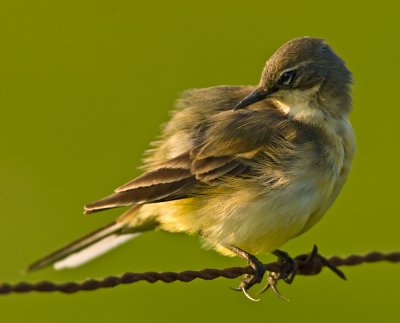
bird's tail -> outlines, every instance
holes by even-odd
[[[143,232],[154,228],[156,225],[152,223],[148,223],[132,226],[129,217],[132,213],[136,213],[137,207],[134,207],[126,212],[117,220],[96,230],[42,258],[30,265],[27,269],[28,272],[40,269],[52,265],[57,270],[68,268],[74,268],[86,263],[128,241],[133,238],[138,236]]]

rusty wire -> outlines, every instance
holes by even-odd
[[[89,279],[79,282],[74,282],[58,283],[47,281],[42,281],[37,283],[21,282],[13,284],[5,283],[0,283],[0,295],[4,295],[14,293],[41,292],[50,292],[73,293],[81,291],[89,291],[98,289],[115,287],[124,284],[129,284],[141,281],[146,281],[150,283],[154,283],[160,281],[166,283],[171,283],[177,281],[186,282],[190,282],[195,279],[212,280],[221,277],[233,279],[245,274],[253,274],[253,269],[249,267],[233,267],[224,269],[206,269],[198,271],[189,270],[181,272],[162,272],[126,273],[119,276],[109,276],[102,279]],[[365,263],[369,263],[385,261],[396,263],[400,262],[400,252],[392,252],[388,253],[376,252],[372,252],[362,255],[352,255],[342,258],[343,257],[334,256],[327,259],[317,253],[316,247],[311,253],[300,255],[294,258],[297,268],[297,275],[316,275],[320,273],[324,267],[327,267],[343,278],[345,279],[344,275],[339,270],[334,268],[341,266],[353,266]],[[265,264],[265,269],[271,272],[281,272],[282,264],[278,262]]]

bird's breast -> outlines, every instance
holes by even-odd
[[[340,127],[340,131],[327,130],[323,129],[321,133],[315,133],[316,138],[301,145],[293,148],[290,153],[286,152],[286,159],[280,163],[270,162],[266,159],[260,164],[257,182],[263,184],[257,188],[251,186],[235,196],[236,205],[242,205],[226,215],[224,221],[219,228],[219,233],[230,232],[230,241],[234,244],[241,246],[246,250],[256,253],[272,251],[291,239],[307,230],[317,223],[335,200],[348,175],[354,150],[354,143],[351,129],[347,121]],[[225,203],[229,203],[228,199]]]

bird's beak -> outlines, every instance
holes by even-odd
[[[238,110],[265,99],[266,98],[271,94],[271,92],[258,88],[252,92],[238,103],[234,108],[233,110]]]

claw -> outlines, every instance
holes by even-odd
[[[231,290],[236,291],[243,292],[244,295],[250,300],[256,302],[260,301],[260,299],[256,299],[250,296],[247,291],[246,286],[246,284],[242,282],[243,283],[239,286],[241,287],[230,287]]]
[[[289,302],[289,300],[282,295],[276,287],[279,279],[279,274],[275,273],[269,273],[269,277],[268,278],[267,283],[257,294],[259,295],[265,292],[270,288],[271,288],[276,295],[283,300]]]
[[[271,288],[278,297],[287,302],[289,302],[289,299],[285,298],[282,294],[281,295],[276,286],[276,284],[271,284],[270,282],[269,286],[271,286]]]
[[[250,300],[256,302],[260,301],[260,299],[256,299],[250,296],[247,292],[244,286],[242,287],[241,288],[241,289],[245,296]]]
[[[270,285],[268,281],[265,286],[259,291],[258,290],[257,295],[260,295],[267,291],[270,287]]]

